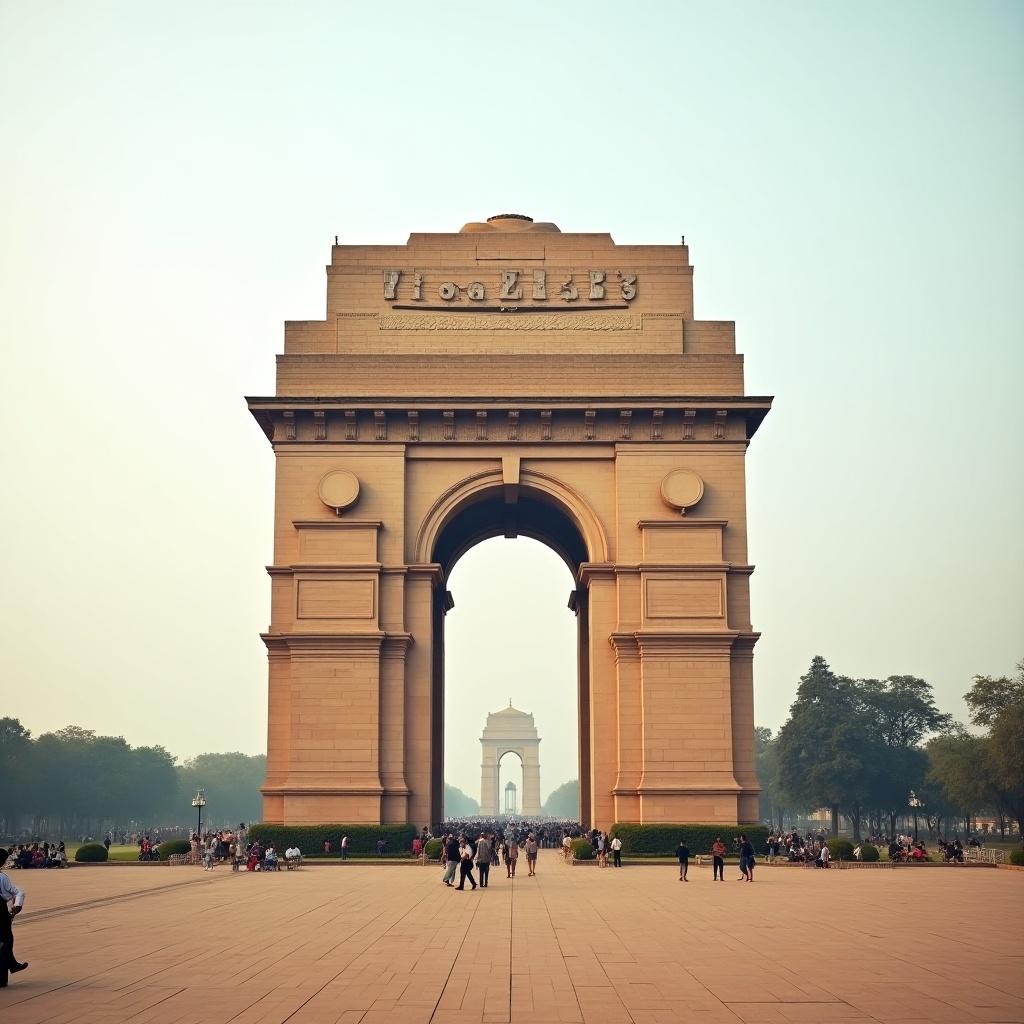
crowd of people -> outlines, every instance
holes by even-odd
[[[511,817],[488,818],[479,816],[461,819],[448,819],[441,823],[440,835],[473,836],[482,833],[489,835],[504,835],[511,830],[521,845],[532,832],[539,848],[560,848],[564,836],[579,837],[587,833],[578,821],[567,819],[545,818],[530,819]]]
[[[785,860],[792,863],[812,864],[816,867],[828,867],[831,855],[828,847],[826,834],[821,831],[803,836],[796,829],[788,832],[771,832],[766,841],[766,859],[769,864],[781,860]]]
[[[505,866],[507,879],[515,878],[521,854],[526,859],[529,877],[535,876],[540,845],[537,835],[530,830],[523,835],[509,824],[504,832],[481,829],[474,839],[462,832],[458,835],[451,831],[441,837],[442,884],[463,891],[468,880],[472,889],[489,887],[490,868]],[[474,876],[474,866],[480,879]]]
[[[19,869],[54,868],[65,868],[68,861],[64,843],[33,842],[15,846],[11,852],[7,867]]]
[[[280,855],[272,843],[262,844],[258,839],[250,842],[245,824],[241,823],[236,829],[225,829],[207,832],[202,835],[193,832],[190,838],[190,860],[203,866],[204,870],[211,871],[219,864],[230,864],[233,871],[245,870],[255,872],[278,871],[283,863],[287,867],[296,867],[302,864],[302,851],[294,844]]]

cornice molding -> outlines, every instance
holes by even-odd
[[[361,633],[266,633],[261,636],[270,653],[278,656],[285,655],[295,658],[331,658],[342,654],[351,659],[378,659],[387,634],[383,631],[375,630]]]
[[[384,521],[374,520],[366,520],[348,519],[338,515],[335,519],[323,520],[292,520],[292,526],[297,529],[353,529],[357,528],[368,529],[373,529],[380,531],[384,529]]]

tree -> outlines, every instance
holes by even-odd
[[[993,784],[996,790],[997,802],[1017,823],[1024,843],[1024,700],[1020,700],[1007,706],[995,717],[987,745],[988,761],[993,770]]]
[[[456,787],[445,782],[444,787],[444,818],[461,818],[475,816],[479,814],[480,807],[478,802]]]
[[[832,810],[832,832],[837,833],[840,806],[850,815],[858,839],[861,811],[870,797],[872,762],[871,722],[865,712],[852,680],[833,673],[824,658],[815,655],[807,673],[800,680],[796,699],[790,709],[790,718],[780,731],[778,739],[778,777],[784,791],[798,804],[807,810],[827,806]]]
[[[778,742],[770,728],[755,725],[755,759],[757,775],[761,788],[759,804],[759,815],[761,820],[773,824],[777,820],[781,831],[783,820],[785,801],[779,781],[778,754]]]
[[[986,676],[975,676],[971,688],[964,698],[969,707],[971,720],[973,724],[985,727],[993,726],[1000,715],[1014,706],[1024,704],[1024,659],[1017,664],[1017,675],[1013,679],[1006,677],[994,678]]]
[[[905,812],[912,791],[920,801],[928,766],[927,757],[919,746],[926,736],[948,730],[953,722],[951,716],[939,711],[934,701],[931,684],[915,676],[891,676],[883,681],[872,679],[861,680],[856,684],[860,700],[870,720],[871,735],[875,745],[875,769],[872,773],[871,803],[888,815],[890,834],[895,832],[897,816]]]
[[[175,794],[169,794],[174,803],[169,813],[173,822],[189,821],[192,813],[191,802],[198,789],[204,789],[207,802],[204,812],[208,823],[227,826],[243,822],[259,821],[262,817],[262,799],[259,791],[266,773],[266,755],[247,755],[237,752],[225,753],[204,753],[186,761],[177,771],[178,779]]]
[[[15,836],[21,814],[31,806],[33,798],[31,781],[34,777],[31,768],[34,752],[30,732],[15,718],[5,717],[0,719],[0,826],[0,836]]]
[[[993,804],[995,796],[985,769],[987,754],[986,739],[969,733],[960,725],[947,733],[933,738],[926,746],[928,761],[926,781],[941,787],[946,801],[959,809],[966,818],[973,812]]]
[[[1024,831],[1024,660],[1018,663],[1016,677],[975,676],[970,689],[965,697],[973,724],[989,728],[989,734],[978,742],[989,807],[994,807],[1002,820],[1009,815]]]
[[[552,817],[574,820],[578,820],[579,814],[579,780],[572,780],[562,784],[550,793],[543,805],[542,814]]]

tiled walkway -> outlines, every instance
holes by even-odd
[[[30,894],[27,909],[15,925],[18,955],[32,962],[0,995],[1,1024],[103,1024],[126,1021],[168,1024],[370,1024],[374,1022],[681,1022],[766,1024],[832,1022],[1024,1022],[1024,873],[989,870],[923,869],[829,872],[761,866],[755,884],[712,883],[709,868],[693,869],[689,884],[678,883],[673,866],[608,869],[564,867],[554,854],[542,854],[538,878],[493,876],[490,889],[459,892],[442,887],[438,869],[412,866],[309,866],[299,872],[259,875],[181,868],[101,867],[14,875]]]

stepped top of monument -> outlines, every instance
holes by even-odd
[[[532,217],[515,213],[505,213],[490,217],[484,222],[469,222],[462,227],[460,234],[471,233],[492,232],[515,233],[527,232],[536,233],[560,233],[559,227],[552,222],[535,222]]]
[[[628,410],[653,410],[658,415],[647,433],[661,437],[661,416],[667,424],[685,415],[718,416],[726,406],[744,410],[729,430],[744,438],[751,434],[768,408],[768,400],[744,397],[742,356],[736,352],[734,323],[695,318],[692,269],[686,244],[618,244],[608,232],[576,232],[518,213],[500,213],[449,232],[413,232],[404,244],[334,244],[327,269],[325,318],[286,322],[284,352],[278,358],[277,396],[251,402],[260,415],[290,401],[311,401],[349,411],[348,436],[361,436],[351,420],[365,414],[376,416],[375,436],[387,437],[387,411],[413,402],[442,404],[452,416],[437,428],[445,436],[460,437],[453,410],[466,406],[475,418],[474,435],[486,435],[481,410],[513,405],[538,415],[550,407],[587,405],[592,420],[577,425],[581,437],[629,437]],[[555,437],[558,427],[540,419],[523,436]],[[354,408],[371,403],[369,413]]]

